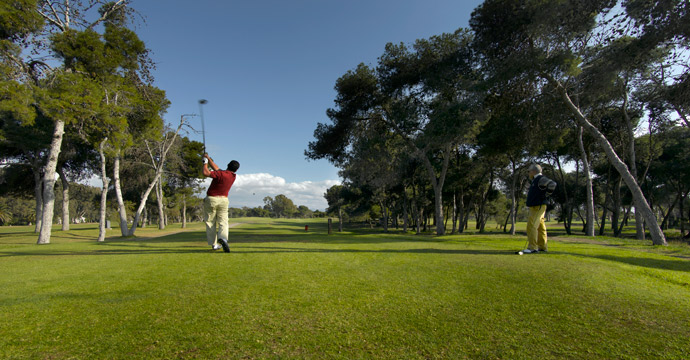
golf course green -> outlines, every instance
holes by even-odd
[[[151,228],[137,230],[137,238],[122,239],[114,228],[104,243],[96,243],[97,225],[74,225],[67,233],[54,229],[51,244],[37,246],[33,227],[0,227],[0,359],[476,359],[682,359],[690,356],[690,246],[678,244],[660,248],[634,241],[599,237],[589,240],[574,236],[552,236],[548,254],[514,255],[525,243],[524,235],[510,236],[502,233],[438,236],[349,227],[342,233],[327,234],[326,219],[295,220],[247,218],[230,220],[239,224],[230,229],[230,254],[209,249],[201,222],[182,229],[175,223],[163,231]]]

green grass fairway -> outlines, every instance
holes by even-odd
[[[168,227],[166,237],[153,228],[139,230],[137,239],[118,239],[114,229],[105,243],[95,243],[96,225],[75,226],[69,233],[54,230],[52,244],[38,246],[31,227],[1,227],[0,235],[0,358],[5,359],[490,359],[687,359],[690,354],[690,251],[683,244],[660,248],[598,238],[593,242],[571,237],[551,238],[549,254],[517,256],[512,253],[524,245],[525,236],[470,234],[438,237],[364,230],[326,235],[326,220],[303,220],[230,219],[244,223],[231,229],[231,253],[212,252],[206,244],[201,223],[181,233],[178,224]]]

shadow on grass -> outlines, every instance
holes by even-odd
[[[690,261],[679,259],[661,259],[645,258],[624,256],[602,255],[591,255],[571,253],[562,253],[565,254],[580,257],[592,258],[623,263],[636,266],[665,270],[669,270],[690,272]]]
[[[267,254],[290,253],[378,253],[401,254],[430,254],[453,255],[513,255],[513,251],[489,250],[449,250],[428,248],[424,249],[415,249],[395,250],[391,249],[379,250],[349,249],[321,249],[274,247],[251,247],[243,246],[233,247],[231,243],[231,254]],[[62,251],[45,253],[25,252],[0,252],[0,257],[31,256],[87,256],[120,255],[185,254],[225,254],[220,251],[213,252],[204,246],[203,248],[187,249],[149,249],[145,248],[131,249],[117,249],[99,250],[80,252],[72,252]]]
[[[5,238],[9,238],[23,236],[27,236],[38,237],[38,233],[36,233],[32,231],[27,231],[23,232],[12,232],[0,233],[0,239]]]
[[[139,255],[162,254],[177,254],[206,253],[210,252],[208,248],[204,246],[205,247],[194,247],[194,249],[178,248],[180,249],[162,248],[157,248],[153,249],[149,248],[144,248],[112,249],[108,249],[88,251],[58,251],[44,252],[0,251],[0,258],[5,257],[28,256],[79,256],[122,255]]]
[[[240,243],[233,247],[231,243],[231,253],[245,254],[268,253],[368,253],[415,254],[456,254],[479,255],[513,255],[514,251],[498,250],[457,249],[437,249],[433,248],[411,249],[398,250],[392,249],[371,250],[369,249],[333,249],[311,248],[280,247],[262,246],[245,246]]]

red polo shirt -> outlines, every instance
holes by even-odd
[[[207,196],[220,196],[227,197],[230,189],[232,186],[236,178],[236,174],[234,172],[227,170],[219,170],[215,171],[211,171],[210,177],[213,179],[207,191]]]

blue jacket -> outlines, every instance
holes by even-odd
[[[540,174],[532,180],[528,193],[526,203],[527,206],[538,206],[547,204],[547,196],[551,194],[555,190],[556,184],[555,182],[551,180]]]

